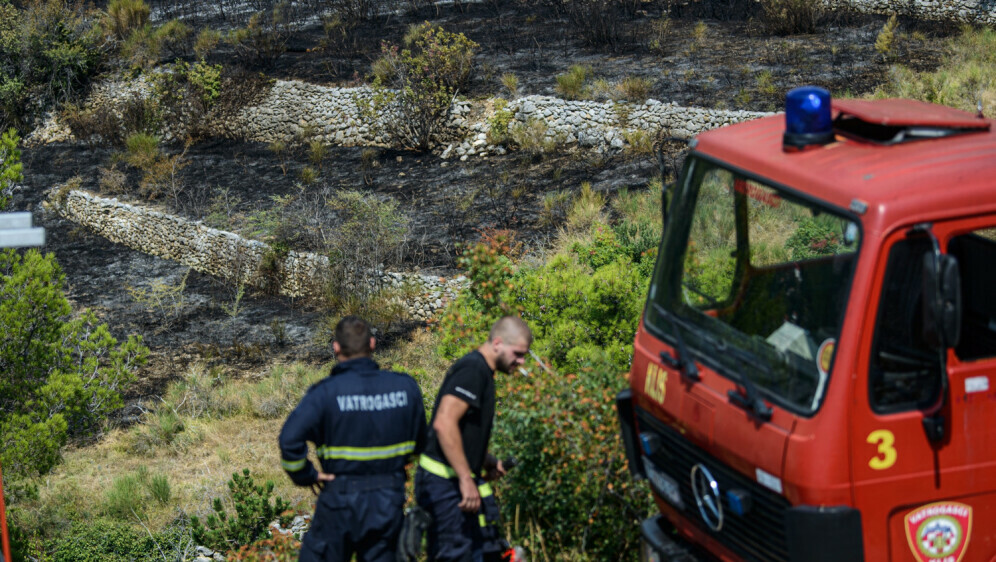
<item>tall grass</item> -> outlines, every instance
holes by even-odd
[[[980,103],[984,114],[991,117],[996,115],[996,29],[964,27],[960,35],[948,41],[946,52],[938,69],[932,72],[918,72],[902,65],[896,65],[891,69],[889,79],[872,96],[877,98],[896,97],[911,98],[953,107],[975,113]]]

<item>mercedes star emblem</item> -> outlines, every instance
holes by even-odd
[[[723,511],[719,487],[718,483],[706,467],[701,464],[696,464],[691,471],[691,485],[693,494],[701,516],[708,527],[714,531],[720,531],[723,524]]]

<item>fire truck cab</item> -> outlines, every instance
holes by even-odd
[[[831,100],[825,89],[806,87],[789,91],[785,113],[699,134],[671,192],[657,265],[635,342],[629,385],[616,399],[632,475],[647,480],[661,514],[643,523],[643,559],[717,558],[724,560],[851,560],[988,561],[996,559],[996,135],[991,118],[912,100]]]

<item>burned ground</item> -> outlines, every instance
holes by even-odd
[[[383,40],[398,42],[409,24],[427,19],[464,34],[481,44],[477,70],[465,95],[476,98],[502,93],[500,77],[509,71],[519,78],[519,94],[555,94],[555,76],[576,64],[590,65],[595,77],[614,83],[633,75],[650,80],[649,97],[691,106],[776,111],[787,88],[814,83],[856,97],[870,92],[886,79],[889,66],[873,45],[885,18],[840,15],[824,23],[818,33],[792,36],[768,36],[759,22],[700,18],[694,14],[671,18],[664,39],[651,50],[647,28],[661,17],[651,9],[620,20],[618,39],[603,46],[592,46],[565,18],[543,8],[531,11],[493,2],[455,6],[358,24],[345,41],[331,42],[319,25],[295,33],[273,66],[251,68],[273,77],[347,86],[368,73]],[[318,180],[302,187],[299,173],[308,162],[303,148],[280,158],[263,143],[208,139],[188,147],[178,195],[162,195],[151,203],[191,218],[223,221],[217,227],[243,227],[246,218],[273,205],[273,196],[350,188],[396,199],[412,225],[404,266],[445,275],[453,274],[457,243],[476,239],[478,228],[512,228],[529,247],[540,248],[556,233],[558,216],[543,215],[543,197],[590,181],[596,190],[609,194],[623,188],[643,188],[658,171],[650,155],[572,150],[532,157],[519,154],[444,161],[439,156],[380,149],[332,147],[321,163]],[[317,333],[326,312],[310,303],[249,292],[240,301],[232,284],[188,271],[186,267],[124,248],[41,209],[45,191],[78,175],[84,188],[100,192],[100,171],[113,165],[121,148],[75,144],[52,144],[23,150],[25,180],[15,195],[15,208],[35,210],[36,222],[47,229],[46,251],[54,252],[66,276],[70,298],[77,307],[94,309],[118,337],[139,332],[155,353],[137,395],[153,393],[195,359],[225,364],[233,374],[254,372],[276,358],[324,361],[331,357]],[[950,26],[905,21],[905,35],[891,55],[914,68],[929,69],[935,66]],[[137,303],[126,288],[149,288],[153,282],[176,285],[185,279],[182,305],[169,316]],[[211,62],[234,66],[240,63],[221,52]],[[126,184],[134,186],[138,176],[131,171]],[[166,149],[175,154],[183,149],[175,146]]]

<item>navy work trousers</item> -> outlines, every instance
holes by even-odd
[[[348,562],[355,553],[359,562],[395,562],[397,544],[403,518],[404,492],[404,476],[353,476],[343,475],[328,483],[319,496],[310,529],[303,539],[300,556],[301,562]]]
[[[447,479],[430,473],[420,467],[416,472],[415,485],[417,503],[431,515],[433,521],[428,530],[428,550],[429,560],[441,562],[473,562],[481,558],[482,539],[478,513],[469,513],[461,511],[458,506],[462,499],[457,478]]]

